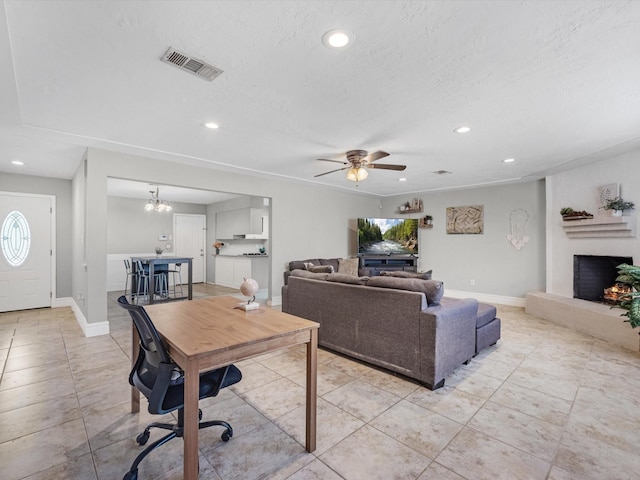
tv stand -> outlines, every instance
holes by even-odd
[[[412,254],[408,255],[360,255],[360,268],[363,276],[377,276],[383,271],[403,271],[416,272],[418,257]]]

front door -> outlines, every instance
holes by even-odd
[[[53,196],[34,195],[0,192],[0,312],[46,307],[51,307],[52,297],[53,247],[52,243],[53,215]]]
[[[206,216],[193,214],[174,214],[174,241],[175,255],[179,257],[192,257],[193,279],[193,283],[201,283],[205,281],[205,259],[206,225]]]

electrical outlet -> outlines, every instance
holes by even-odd
[[[475,279],[471,278],[473,279],[470,279],[470,284],[471,286],[475,286]]]

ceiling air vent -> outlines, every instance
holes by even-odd
[[[451,171],[443,170],[439,170],[432,172],[439,175],[445,175],[452,174],[452,172]]]
[[[213,81],[218,76],[223,73],[223,70],[217,68],[203,61],[180,52],[171,47],[170,47],[162,57],[161,60],[185,71],[209,81]]]

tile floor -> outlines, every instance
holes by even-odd
[[[304,349],[297,348],[266,355],[239,364],[244,380],[202,403],[205,418],[221,418],[230,421],[236,433],[230,442],[223,443],[216,428],[200,432],[200,478],[215,480],[287,479],[292,480],[486,479],[615,480],[640,478],[640,355],[525,314],[521,308],[498,307],[503,323],[503,340],[448,376],[445,388],[432,392],[418,385],[320,349],[318,354],[318,449],[312,455],[304,451]],[[122,478],[139,449],[134,438],[151,418],[148,413],[129,414],[129,319],[109,295],[110,335],[85,339],[69,308],[45,309],[0,314],[0,479],[48,479],[112,480]],[[182,479],[182,440],[173,440],[142,462],[139,479]],[[233,292],[233,290],[198,291],[197,296]]]

